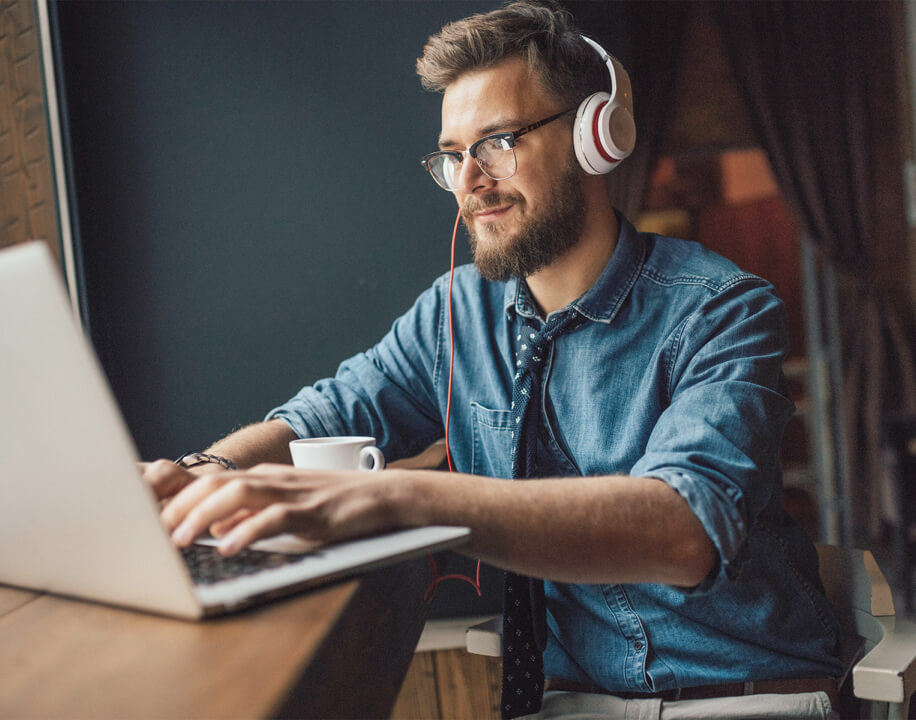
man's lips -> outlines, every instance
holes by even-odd
[[[511,204],[494,208],[487,208],[474,213],[474,220],[482,222],[489,222],[497,220],[505,215],[513,207]]]

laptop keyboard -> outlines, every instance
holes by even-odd
[[[232,557],[223,557],[214,546],[198,544],[193,544],[181,550],[195,584],[207,585],[245,575],[252,575],[265,570],[274,569],[300,560],[308,554],[292,554],[260,551],[248,549],[244,549]]]

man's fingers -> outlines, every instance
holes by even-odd
[[[211,476],[201,476],[190,483],[173,497],[169,503],[162,510],[160,518],[167,530],[172,531],[184,518],[188,511],[193,508],[195,499],[199,500],[205,497],[205,493],[199,492],[204,483],[212,483]],[[211,492],[217,488],[211,485]]]
[[[210,534],[216,538],[220,538],[226,535],[239,523],[251,516],[252,512],[246,508],[238,511],[229,518],[212,523],[209,528]]]
[[[181,526],[188,523],[189,516],[195,512],[199,506],[220,490],[229,480],[227,472],[218,474],[204,475],[199,477],[176,495],[161,513],[161,519],[168,530],[174,534]],[[213,521],[225,519],[223,517],[217,517]]]
[[[241,511],[257,511],[276,500],[276,493],[270,491],[255,480],[243,478],[231,473],[203,477],[180,493],[170,504],[163,515],[173,510],[166,520],[174,530],[172,534],[173,541],[180,546],[186,546],[213,524],[225,521]]]
[[[157,498],[161,500],[172,496],[178,493],[187,485],[193,481],[195,476],[183,468],[168,460],[161,459],[151,463],[140,463],[140,470],[144,479],[153,490]]]
[[[258,540],[274,536],[283,532],[294,531],[291,520],[291,516],[294,512],[293,506],[288,503],[274,503],[237,524],[229,534],[219,543],[218,548],[220,553],[227,556],[233,555]]]

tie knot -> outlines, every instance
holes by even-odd
[[[575,325],[577,314],[570,309],[560,314],[553,316],[538,329],[530,320],[526,320],[523,326],[516,336],[516,366],[517,378],[531,368],[535,368],[543,362],[549,351],[551,345],[558,336]]]

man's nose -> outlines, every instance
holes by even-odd
[[[489,189],[497,182],[485,174],[476,160],[465,151],[464,158],[460,166],[457,188],[458,192],[465,194],[471,194],[476,191],[482,189]]]

